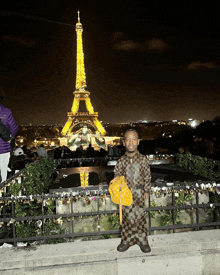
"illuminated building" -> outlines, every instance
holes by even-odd
[[[90,94],[86,89],[87,85],[86,84],[86,78],[84,62],[83,46],[82,35],[83,29],[82,25],[80,21],[80,15],[78,10],[78,23],[76,24],[77,44],[77,54],[76,85],[76,89],[73,94],[74,94],[74,98],[71,111],[67,113],[68,119],[62,130],[61,134],[64,136],[73,136],[74,134],[78,134],[83,133],[83,129],[88,128],[90,135],[93,131],[93,133],[100,136],[105,136],[106,132],[100,121],[98,119],[98,112],[94,112],[89,96]],[[83,112],[79,111],[80,102],[83,102],[84,100],[87,111]]]

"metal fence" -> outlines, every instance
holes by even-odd
[[[1,232],[5,232],[9,235],[5,239],[4,235],[0,240],[0,243],[12,243],[15,247],[18,242],[45,241],[53,239],[58,239],[62,238],[67,241],[74,241],[74,238],[79,237],[84,237],[95,236],[99,239],[104,235],[109,235],[120,234],[120,229],[115,230],[101,231],[100,222],[102,215],[119,214],[119,210],[110,210],[100,211],[99,204],[100,197],[105,194],[109,195],[107,189],[101,190],[97,187],[93,187],[93,190],[90,190],[90,195],[95,195],[97,203],[97,211],[91,212],[82,212],[74,213],[72,212],[74,200],[72,193],[67,194],[50,194],[38,196],[27,196],[13,197],[9,198],[5,197],[0,198],[1,216]],[[152,207],[144,209],[148,213],[148,234],[151,235],[152,231],[163,230],[171,230],[174,232],[178,229],[189,229],[200,230],[206,227],[210,227],[219,228],[220,224],[218,218],[212,222],[204,222],[200,223],[199,214],[199,209],[220,209],[220,203],[199,203],[199,199],[198,195],[200,189],[195,187],[190,187],[190,189],[195,191],[196,197],[196,204],[175,205],[175,193],[181,190],[189,190],[186,186],[178,186],[176,187],[171,187],[162,194],[168,192],[172,194],[172,205]],[[52,232],[48,234],[45,233],[45,224],[47,220],[52,220],[55,219],[67,219],[71,220],[72,232],[69,234],[60,234],[60,232]],[[57,199],[64,199],[67,198],[70,200],[71,208],[71,213],[67,214],[57,214],[55,213],[46,215],[47,201],[53,199],[54,201]],[[85,217],[87,216],[96,216],[97,220],[97,230],[90,232],[74,232],[74,224],[75,222],[74,217]],[[27,224],[38,220],[42,221],[42,232],[38,235],[37,230],[33,236],[21,237],[17,237],[16,232],[16,227],[18,223],[22,223]],[[21,202],[31,203],[36,205],[37,200],[39,204],[39,208],[41,208],[41,214],[36,216],[20,216],[15,214],[16,203]],[[152,211],[170,211],[172,214],[172,224],[170,225],[153,227],[151,225],[151,215]],[[175,224],[175,210],[195,209],[196,213],[196,222],[191,224]],[[79,196],[88,196],[88,192],[86,190],[82,190]],[[151,205],[151,196],[149,196],[148,201],[149,205]]]
[[[38,241],[47,242],[48,240],[63,239],[66,241],[74,241],[75,238],[80,237],[88,238],[91,237],[100,239],[103,235],[109,235],[120,234],[121,230],[117,229],[102,231],[100,224],[101,216],[106,215],[119,214],[119,210],[109,210],[101,211],[99,207],[99,203],[103,195],[109,195],[107,184],[106,187],[101,189],[99,186],[92,186],[88,188],[84,187],[79,189],[79,196],[85,197],[92,196],[96,196],[97,207],[97,211],[89,212],[77,212],[73,213],[73,204],[76,196],[75,196],[74,192],[70,192],[32,196],[28,196],[6,197],[6,194],[3,192],[0,198],[0,243],[13,243],[14,247],[19,242],[27,242]],[[180,229],[188,229],[199,230],[212,227],[217,228],[220,226],[219,216],[220,202],[206,203],[199,203],[199,193],[205,186],[201,187],[202,184],[192,185],[188,186],[171,186],[155,191],[155,188],[152,188],[151,193],[148,199],[148,203],[149,207],[145,209],[148,222],[148,234],[151,235],[154,231],[163,230],[171,230],[173,233]],[[85,217],[88,216],[97,217],[97,230],[90,232],[74,232],[75,217]],[[48,200],[55,200],[64,199],[68,197],[71,207],[71,213],[65,214],[57,214],[54,212],[46,215],[47,205]],[[58,219],[69,219],[71,223],[71,233],[66,234],[59,231],[46,233],[46,222],[50,220],[56,220]],[[39,221],[42,222],[40,234],[36,228],[31,236],[17,237],[17,225],[20,223],[27,224]],[[194,209],[196,213],[196,222],[188,224],[176,224],[176,210],[186,210],[188,209]],[[172,224],[161,226],[152,226],[152,220],[151,213],[168,211],[172,216]],[[27,203],[34,206],[38,205],[40,211],[40,215],[21,216],[16,213],[16,205],[18,202],[23,203]],[[79,162],[79,166],[84,162],[90,162],[97,163],[118,159],[116,158],[80,158],[78,159],[67,159],[55,160],[64,167],[67,167],[75,162]],[[196,197],[196,204],[190,204],[176,205],[175,200],[175,194],[181,191],[194,192]],[[152,206],[152,194],[157,194],[162,195],[171,193],[172,201],[170,205],[162,206]],[[200,222],[199,209],[209,210],[207,209],[215,209],[218,214],[213,217],[213,222]],[[12,180],[17,180],[18,183],[23,181],[23,170],[22,170],[0,185],[1,190],[5,189]],[[220,194],[220,184],[205,187],[206,190]]]

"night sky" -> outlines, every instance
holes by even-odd
[[[104,122],[115,123],[141,120],[154,121],[166,121],[175,119],[184,120],[191,118],[202,120],[211,120],[220,115],[220,61],[220,24],[218,4],[209,5],[207,1],[199,5],[193,0],[190,4],[167,1],[124,1],[120,0],[102,1],[39,0],[13,1],[8,0],[1,8],[0,27],[0,85],[5,92],[6,98],[4,104],[11,109],[18,124],[48,125],[67,122],[67,114],[71,109],[75,87],[76,73],[76,38],[75,25],[77,21],[77,9],[81,12],[81,22],[83,26],[83,42],[87,85],[94,111],[99,112],[99,119]]]

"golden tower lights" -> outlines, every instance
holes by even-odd
[[[76,72],[76,89],[74,93],[74,100],[72,105],[71,112],[68,112],[68,119],[62,130],[62,135],[66,135],[66,134],[71,132],[71,131],[77,124],[82,123],[87,123],[93,127],[99,135],[105,135],[106,132],[101,123],[98,119],[98,112],[94,112],[89,96],[91,94],[85,90],[87,86],[86,83],[86,79],[84,61],[83,45],[82,36],[83,29],[82,25],[80,21],[80,13],[78,10],[78,23],[76,24],[77,44],[77,60],[76,67],[77,65]],[[87,112],[79,112],[79,107],[80,101],[85,101]]]

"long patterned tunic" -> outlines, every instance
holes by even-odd
[[[146,214],[144,210],[145,204],[144,193],[150,193],[151,183],[151,174],[149,164],[147,158],[143,155],[138,152],[132,157],[128,156],[127,153],[120,158],[117,163],[114,170],[115,177],[120,176],[125,176],[128,186],[132,193],[133,203],[129,206],[122,206],[122,222],[121,241],[123,244],[127,244],[131,245],[138,244],[146,245],[147,241],[147,229]]]

